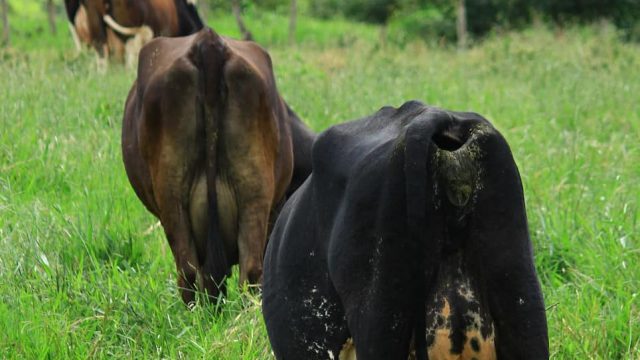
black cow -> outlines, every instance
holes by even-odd
[[[477,114],[445,111],[416,102],[408,102],[398,109],[386,107],[369,117],[330,128],[318,137],[312,149],[312,174],[286,203],[276,223],[266,252],[263,291],[263,309],[270,341],[277,359],[355,359],[426,359],[548,359],[548,338],[544,304],[534,265],[520,177],[507,143],[489,122]]]

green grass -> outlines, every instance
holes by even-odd
[[[537,265],[547,303],[552,355],[557,359],[640,359],[640,240],[639,236],[640,198],[640,48],[620,42],[608,27],[573,28],[561,33],[540,28],[491,38],[465,52],[413,43],[401,48],[378,44],[378,28],[335,21],[301,20],[297,46],[286,47],[286,17],[263,15],[246,19],[258,40],[267,45],[273,57],[280,92],[307,123],[318,131],[333,124],[370,114],[383,105],[399,106],[404,100],[417,99],[446,108],[477,111],[491,119],[509,141],[523,177]],[[135,75],[115,65],[105,77],[96,73],[92,54],[76,57],[62,21],[58,36],[28,30],[35,22],[16,25],[26,30],[13,34],[14,49],[0,51],[0,357],[10,359],[39,358],[151,358],[270,359],[270,353],[257,298],[237,288],[233,278],[228,302],[220,313],[201,305],[189,312],[181,303],[176,287],[173,260],[161,230],[147,231],[156,221],[140,204],[126,179],[120,153],[120,125],[124,101]],[[238,34],[232,19],[215,16],[210,20],[221,34]]]

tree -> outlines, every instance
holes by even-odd
[[[243,20],[242,19],[242,14],[240,2],[239,0],[232,0],[232,10],[244,40],[253,40],[253,37],[251,33],[245,25]]]
[[[467,24],[466,9],[465,0],[457,0],[456,11],[456,15],[457,19],[456,24],[457,42],[460,49],[466,48],[467,44],[467,39],[468,35],[467,30]]]
[[[4,44],[8,45],[10,41],[10,31],[9,26],[8,11],[9,11],[8,7],[7,0],[0,0],[2,13],[3,31],[3,35],[2,39]]]
[[[296,24],[297,18],[297,1],[295,0],[291,0],[290,12],[289,33],[289,43],[291,44],[295,43]]]
[[[48,18],[50,29],[53,34],[56,34],[57,29],[56,28],[55,10],[55,6],[53,2],[53,0],[47,0],[47,6]]]

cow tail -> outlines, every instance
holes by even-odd
[[[429,110],[427,110],[412,121],[406,130],[404,171],[406,188],[407,224],[408,238],[415,247],[417,256],[415,266],[417,273],[415,286],[415,321],[413,331],[414,344],[416,360],[424,360],[428,359],[426,339],[426,313],[425,302],[428,289],[432,288],[437,270],[441,244],[433,244],[435,230],[431,222],[434,203],[433,190],[433,174],[429,171],[431,159],[431,152],[434,148],[432,137],[446,126],[446,119]]]
[[[224,241],[221,235],[220,227],[216,187],[217,167],[217,155],[220,124],[224,116],[226,99],[223,71],[227,54],[225,45],[222,39],[208,28],[207,30],[198,35],[204,37],[199,46],[200,89],[199,110],[205,126],[205,151],[208,210],[208,225],[204,266],[204,276],[211,276],[211,279],[204,279],[205,284],[214,281],[213,288],[204,286],[215,292],[211,296],[217,298],[220,293],[224,294],[226,290],[225,283],[226,278],[230,273],[230,265],[228,261]]]
[[[65,8],[69,22],[75,25],[75,17],[78,10],[81,4],[80,0],[64,0]]]

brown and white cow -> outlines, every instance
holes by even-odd
[[[220,37],[209,28],[190,36],[179,38],[157,38],[145,46],[140,53],[137,79],[130,92],[126,103],[122,134],[122,145],[125,168],[134,190],[148,210],[160,219],[176,262],[182,298],[187,303],[194,299],[193,289],[202,289],[215,298],[224,290],[224,279],[229,273],[231,264],[240,264],[240,282],[255,284],[261,282],[264,250],[271,221],[285,197],[299,185],[311,171],[310,151],[314,136],[290,109],[278,93],[269,54],[255,43]]]
[[[137,1],[123,0],[65,0],[65,5],[71,26],[71,30],[77,47],[80,48],[82,43],[94,48],[98,52],[99,64],[106,64],[106,58],[113,57],[119,60],[125,59],[127,64],[132,66],[142,46],[156,36],[165,36],[172,37],[189,35],[203,28],[203,23],[198,14],[193,0],[141,0]]]

